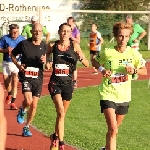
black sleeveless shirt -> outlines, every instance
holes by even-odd
[[[27,67],[33,68],[37,68],[39,69],[38,73],[38,77],[37,78],[27,77],[26,78],[25,73],[19,72],[18,75],[19,73],[19,78],[20,82],[28,81],[29,82],[34,85],[41,85],[43,82],[43,64],[41,60],[40,61],[41,56],[46,54],[47,50],[47,46],[45,42],[41,41],[41,44],[39,45],[35,45],[32,43],[32,39],[30,37],[29,39],[22,41],[15,47],[17,48],[14,48],[12,52],[14,56],[17,56],[19,54],[23,55],[21,57],[21,64],[25,64],[25,68],[27,69]]]
[[[52,74],[50,80],[50,82],[54,82],[57,85],[63,86],[67,85],[71,85],[72,83],[72,79],[73,73],[76,69],[77,60],[78,58],[77,59],[77,54],[74,50],[74,47],[72,41],[70,41],[70,48],[69,46],[68,50],[64,51],[60,51],[58,48],[58,42],[60,41],[56,41],[53,47],[52,54],[53,52],[53,64],[52,68],[53,68]]]

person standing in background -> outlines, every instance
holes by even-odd
[[[91,63],[92,61],[99,53],[101,49],[101,45],[103,42],[104,41],[102,37],[101,38],[101,33],[97,31],[98,26],[96,25],[98,24],[93,23],[91,27],[91,32],[89,36],[89,41],[91,42],[87,45],[90,47],[90,55]],[[94,67],[93,68],[94,71],[93,74],[98,74],[98,70]]]
[[[32,32],[31,34],[32,26],[33,25],[39,22],[39,18],[36,14],[35,16],[32,16],[31,19],[31,24],[29,24],[25,25],[21,34],[26,37],[27,37],[27,39],[32,37]],[[46,41],[47,45],[50,39],[50,34],[47,30],[45,26],[42,26],[42,29],[43,33],[46,37],[45,43]]]
[[[70,17],[67,19],[67,23],[71,26],[72,31],[71,38],[69,38],[73,41],[78,43],[79,45],[80,43],[80,32],[78,28],[77,28],[75,24],[75,20],[74,17]],[[73,74],[73,80],[74,88],[77,88],[77,69],[76,69]]]
[[[19,26],[16,24],[11,24],[9,27],[9,33],[8,35],[4,35],[0,40],[0,53],[3,53],[3,63],[2,67],[3,71],[3,76],[5,87],[8,93],[8,94],[5,101],[6,104],[11,104],[10,107],[10,109],[16,110],[17,109],[17,105],[16,107],[15,102],[17,94],[18,76],[19,69],[16,66],[12,61],[11,57],[9,55],[9,51],[11,51],[16,47],[19,42],[25,40],[25,38],[21,35],[19,35]],[[21,60],[21,55],[17,55],[16,58],[18,62],[19,64]]]
[[[139,24],[133,22],[133,20],[132,15],[128,15],[127,17],[126,15],[126,23],[127,23],[133,26],[133,33],[130,37],[129,42],[128,40],[127,46],[129,46],[136,50],[139,50],[139,46],[140,42],[145,36],[147,33]],[[132,80],[136,80],[138,77],[138,75],[137,74],[133,74],[132,76]]]
[[[130,37],[129,42],[128,40],[127,46],[130,46],[136,50],[139,50],[139,46],[140,40],[142,40],[145,36],[147,33],[139,24],[133,22],[132,15],[128,15],[126,18],[126,23],[127,23],[133,26],[133,33]]]

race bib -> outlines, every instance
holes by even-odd
[[[38,78],[39,68],[31,67],[27,67],[25,70],[25,77]]]
[[[69,74],[69,65],[63,64],[55,64],[55,75],[58,76],[68,76]]]
[[[111,75],[111,84],[112,84],[122,83],[128,81],[128,75],[123,74],[119,73]]]

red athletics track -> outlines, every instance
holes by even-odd
[[[47,137],[43,134],[39,132],[35,129],[31,127],[30,128],[33,135],[32,137],[22,137],[21,132],[22,134],[22,131],[23,125],[19,125],[16,121],[16,116],[18,111],[13,110],[15,111],[9,109],[9,105],[6,105],[5,103],[5,113],[7,120],[7,133],[6,150],[49,150],[50,142],[49,137]],[[92,70],[91,68],[81,68],[83,69],[78,69],[78,87],[83,87],[97,85],[100,83],[101,79],[102,76],[99,74],[97,75],[93,75],[91,74]],[[42,95],[47,95],[48,93],[47,86],[51,72],[45,72],[44,75],[44,79]],[[23,97],[21,93],[21,87],[19,83],[18,89],[18,93],[16,101],[16,103],[18,107],[20,106],[23,99]],[[148,70],[148,75],[146,76],[140,76],[139,79],[144,80],[144,79],[148,79],[150,74],[150,63],[149,61],[146,65]],[[65,150],[76,150],[77,148],[65,145]],[[0,82],[3,82],[2,75],[1,73],[0,76]],[[7,94],[5,90],[5,97],[6,95]],[[53,131],[48,131],[51,132]]]

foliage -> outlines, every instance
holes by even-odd
[[[137,11],[144,10],[142,11],[148,10],[148,9],[150,6],[149,0],[133,0],[135,1],[127,0],[86,0],[79,0],[79,2],[74,3],[73,6],[74,9],[89,10],[105,10],[124,11]],[[126,14],[114,14],[90,13],[74,13],[72,14],[76,19],[78,23],[79,21],[81,25],[79,27],[81,32],[85,33],[90,32],[91,24],[93,23],[97,23],[99,28],[98,28],[102,35],[107,36],[109,37],[107,38],[111,38],[112,27],[114,23],[120,21],[124,21]],[[144,14],[134,14],[133,17],[136,22],[139,22],[139,17],[140,17]]]
[[[78,147],[77,149],[88,150],[97,150],[101,147],[105,145],[105,135],[107,128],[103,114],[100,114],[98,87],[86,87],[88,88],[76,89],[73,95],[73,99],[71,100],[71,104],[65,118],[65,136],[64,138],[65,142]],[[150,146],[149,137],[149,131],[150,127],[149,120],[149,101],[150,93],[148,87],[148,80],[144,81],[132,81],[132,100],[130,103],[129,112],[126,116],[122,124],[119,129],[119,132],[117,136],[117,150],[149,150]],[[38,106],[37,113],[33,121],[33,125],[34,125],[48,136],[53,133],[54,129],[56,113],[55,108],[51,99],[50,96],[45,96],[39,101]],[[90,72],[85,71],[84,74],[86,73],[89,74]],[[84,76],[80,79],[83,80]],[[86,83],[89,80],[85,80]]]

